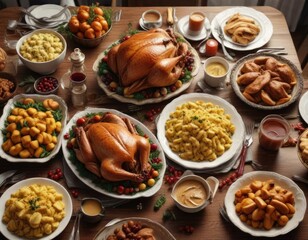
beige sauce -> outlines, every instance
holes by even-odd
[[[145,21],[150,22],[155,22],[159,20],[159,15],[157,13],[153,12],[149,12],[145,14],[144,19]]]
[[[178,201],[182,204],[188,207],[196,207],[201,205],[205,202],[207,195],[206,196],[206,191],[203,185],[203,184],[198,181],[194,180],[189,180],[181,182],[179,185],[178,184],[175,190],[175,196]]]
[[[98,215],[101,211],[102,210],[101,203],[93,199],[88,199],[83,202],[82,207],[84,213],[90,216],[94,216]]]
[[[206,67],[206,72],[210,75],[216,77],[222,76],[226,74],[227,70],[225,66],[223,64],[216,62],[215,62],[208,64]]]

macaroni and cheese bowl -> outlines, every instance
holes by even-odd
[[[50,74],[56,71],[58,67],[64,59],[66,54],[67,45],[65,40],[62,35],[54,30],[48,29],[40,29],[32,32],[20,38],[16,45],[16,50],[19,57],[23,64],[31,70],[37,73],[44,75]]]

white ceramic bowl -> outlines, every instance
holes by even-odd
[[[229,71],[229,65],[228,61],[221,57],[217,56],[214,56],[209,58],[204,61],[204,67],[203,65],[205,75],[204,78],[205,83],[212,87],[217,88],[223,88],[225,85],[225,81]],[[221,64],[225,67],[226,73],[221,75],[215,76],[211,74],[207,71],[207,66],[212,63],[216,63]]]
[[[5,202],[10,198],[11,194],[15,193],[19,189],[23,187],[32,185],[33,184],[37,184],[53,186],[57,192],[63,195],[63,201],[65,205],[65,217],[61,221],[57,229],[49,235],[47,235],[38,239],[43,240],[48,240],[56,238],[67,226],[69,223],[72,215],[73,209],[72,199],[71,199],[70,195],[64,187],[60,184],[50,179],[46,178],[30,178],[19,182],[13,185],[4,192],[0,199],[0,214],[1,220],[4,213],[5,207]],[[0,231],[7,239],[16,240],[22,240],[27,239],[18,236],[7,230],[7,226],[0,220]]]
[[[19,39],[16,45],[16,50],[19,57],[23,64],[31,70],[35,72],[43,75],[47,75],[52,73],[56,71],[58,67],[63,61],[66,55],[67,45],[66,41],[62,35],[56,31],[51,29],[38,29],[26,35]],[[20,52],[20,48],[25,40],[37,33],[50,33],[60,38],[60,39],[63,44],[63,50],[59,56],[52,60],[44,62],[33,62],[23,57]]]
[[[211,176],[206,179],[203,178],[197,175],[195,175],[189,170],[187,170],[183,175],[176,183],[173,187],[171,195],[177,207],[181,210],[188,213],[193,213],[198,212],[204,209],[207,205],[211,204],[218,188],[219,184],[219,180],[214,177]],[[202,185],[204,189],[205,193],[204,198],[204,202],[200,204],[195,206],[191,206],[191,207],[184,204],[179,200],[177,194],[177,190],[180,191],[180,186],[181,184],[187,182],[191,184],[194,182],[196,182]],[[196,188],[193,193],[198,195]],[[190,188],[194,186],[190,185]],[[187,194],[190,195],[190,193]]]
[[[224,202],[228,216],[232,223],[241,230],[253,236],[262,237],[274,237],[285,234],[291,231],[296,228],[303,219],[305,215],[307,205],[305,196],[304,192],[300,189],[298,185],[289,178],[274,172],[266,171],[253,171],[245,174],[231,185],[228,190],[225,197]],[[234,202],[235,194],[238,190],[249,184],[255,180],[265,181],[270,179],[283,188],[293,192],[295,200],[295,205],[296,211],[293,216],[285,226],[280,228],[274,227],[269,230],[254,228],[241,221],[239,217],[236,213]],[[249,239],[249,237],[246,238]]]

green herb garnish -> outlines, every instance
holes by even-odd
[[[29,200],[30,209],[33,210],[35,210],[39,208],[41,206],[37,205],[37,201],[38,201],[41,199],[37,197],[36,198]]]
[[[165,195],[161,195],[156,201],[154,207],[154,211],[158,211],[165,203],[166,202],[166,198]]]

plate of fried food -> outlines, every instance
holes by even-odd
[[[192,81],[194,76],[198,74],[200,64],[200,60],[198,54],[184,38],[184,37],[170,29],[165,30],[159,28],[135,33],[132,35],[128,35],[114,43],[99,55],[93,65],[93,69],[97,74],[97,78],[98,84],[108,96],[114,98],[120,102],[131,103],[138,105],[148,104],[160,102],[178,95],[189,87]]]
[[[4,192],[0,199],[0,215],[1,219],[0,224],[0,232],[8,239],[14,240],[31,239],[37,239],[46,240],[56,238],[66,227],[70,221],[72,215],[73,209],[72,199],[66,189],[60,184],[48,178],[28,178],[13,185]]]
[[[157,136],[165,153],[173,162],[187,169],[195,170],[199,172],[204,172],[209,171],[226,164],[240,151],[243,141],[245,132],[243,120],[235,108],[225,100],[219,97],[208,94],[200,93],[191,93],[182,95],[171,102],[163,109],[157,123]]]
[[[118,240],[126,238],[130,240],[129,234],[134,233],[134,239],[158,239],[171,240],[175,240],[175,237],[162,225],[157,222],[151,220],[146,218],[134,217],[129,217],[131,218],[115,219],[112,220],[108,223],[99,231],[93,239],[96,240]]]
[[[66,123],[67,117],[67,107],[62,98],[52,94],[48,95],[30,94],[19,94],[10,99],[5,106],[3,112],[0,122],[1,133],[0,142],[0,156],[10,162],[23,162],[28,163],[32,162],[43,163],[48,161],[54,157],[57,154],[61,147],[61,141]]]
[[[164,173],[166,168],[166,160],[160,144],[154,135],[145,125],[133,118],[116,110],[100,108],[88,108],[75,114],[68,123],[65,129],[65,136],[62,142],[62,150],[66,162],[76,177],[89,187],[98,192],[111,197],[119,199],[133,199],[141,197],[149,197],[156,193],[162,185]]]
[[[252,8],[246,7],[236,7],[225,10],[216,15],[212,21],[211,26],[213,36],[221,43],[218,28],[221,27],[226,40],[224,43],[226,47],[230,48],[235,50],[242,51],[252,50],[260,47],[266,44],[270,39],[272,35],[273,31],[273,27],[271,22],[263,13],[256,10]]]
[[[289,178],[274,172],[264,171],[255,171],[245,174],[230,186],[226,194],[224,202],[228,216],[233,224],[243,231],[252,235],[252,236],[265,237],[274,237],[285,234],[296,228],[305,216],[306,206],[307,205],[305,195],[298,185]]]
[[[231,70],[230,77],[231,84],[237,96],[248,105],[263,110],[273,110],[285,108],[297,100],[301,94],[303,87],[303,78],[297,67],[290,61],[284,57],[268,53],[258,53],[245,56],[238,61]]]

